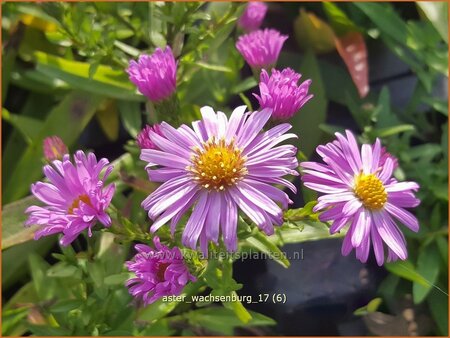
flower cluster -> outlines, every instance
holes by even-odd
[[[229,115],[207,106],[200,109],[202,119],[176,127],[164,122],[145,126],[137,136],[136,141],[150,181],[162,184],[141,202],[152,223],[149,230],[153,234],[169,222],[172,236],[181,225],[181,244],[194,250],[200,249],[206,256],[210,243],[223,244],[229,252],[238,249],[238,220],[240,215],[252,222],[267,235],[273,235],[275,227],[283,225],[283,211],[292,203],[285,190],[297,191],[295,186],[286,176],[298,176],[297,146],[283,142],[299,137],[288,132],[293,126],[283,121],[290,120],[313,96],[309,91],[311,80],[299,83],[302,75],[289,68],[278,70],[274,68],[284,43],[288,37],[273,29],[258,30],[267,10],[265,3],[249,3],[239,22],[240,27],[249,33],[239,37],[235,46],[259,78],[259,94],[253,94],[261,107],[255,112],[248,111],[246,106],[238,107]],[[331,222],[330,233],[334,234],[348,226],[341,252],[346,256],[354,249],[359,260],[366,263],[372,246],[378,264],[383,265],[387,253],[387,261],[407,258],[406,241],[396,222],[400,222],[415,232],[420,227],[414,215],[405,209],[415,207],[421,202],[414,196],[419,187],[416,182],[398,182],[392,175],[399,162],[382,147],[379,138],[373,145],[365,144],[359,147],[353,134],[349,131],[344,135],[337,133],[334,141],[317,147],[317,152],[325,163],[301,162],[303,185],[322,194],[314,208],[322,222]],[[42,168],[47,179],[31,185],[31,192],[42,203],[28,208],[26,225],[38,224],[34,239],[55,234],[61,234],[60,244],[68,245],[87,229],[90,237],[97,222],[108,228],[113,222],[108,212],[115,190],[114,184],[105,184],[113,168],[104,157],[98,161],[94,154],[77,151],[71,159],[67,148],[59,137],[53,136],[43,140],[44,157],[50,162]],[[169,242],[172,249],[153,236],[154,248],[141,243],[135,246],[137,254],[125,265],[135,276],[126,282],[130,294],[147,305],[166,295],[179,295],[187,283],[195,281],[173,235]],[[127,70],[130,79],[144,95],[158,107],[166,105],[166,113],[156,117],[168,120],[173,105],[167,103],[178,101],[175,95],[177,64],[169,46],[162,50],[157,48],[152,55],[141,55],[137,61],[131,61]]]

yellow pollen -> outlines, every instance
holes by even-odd
[[[79,205],[80,201],[84,202],[84,203],[89,205],[92,206],[91,202],[89,198],[86,194],[81,194],[83,195],[78,196],[72,203],[68,210],[69,215],[70,214],[73,214],[73,211],[74,209],[79,207]]]
[[[387,200],[387,194],[385,190],[384,186],[380,179],[373,174],[366,175],[361,173],[355,179],[355,183],[354,192],[366,208],[373,210],[377,210],[382,208],[385,204]]]
[[[241,155],[241,150],[236,147],[233,140],[228,145],[224,139],[217,140],[214,137],[203,144],[203,149],[193,149],[194,154],[191,160],[193,164],[187,168],[194,175],[194,179],[203,187],[210,190],[222,191],[226,188],[235,184],[248,172],[245,166],[245,157]]]

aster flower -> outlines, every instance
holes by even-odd
[[[152,303],[164,296],[177,295],[181,293],[184,286],[190,281],[196,281],[195,277],[191,275],[184,262],[182,254],[179,248],[175,247],[171,249],[161,243],[158,237],[153,238],[155,249],[143,244],[138,244],[134,246],[138,253],[134,256],[132,260],[125,263],[129,271],[135,273],[135,277],[128,280],[126,284],[129,289],[129,293],[134,297],[143,299],[145,305]]]
[[[253,1],[248,3],[243,13],[238,21],[238,26],[245,30],[245,31],[250,32],[258,29],[261,25],[267,12],[268,6],[262,2]]]
[[[139,57],[138,62],[131,60],[127,70],[130,79],[138,88],[140,92],[154,102],[159,102],[169,98],[174,92],[176,88],[176,75],[177,67],[175,59],[169,46],[167,46],[164,51],[159,48],[158,47],[152,55],[143,54]]]
[[[383,241],[388,247],[388,261],[407,258],[406,242],[403,234],[399,229],[395,221],[399,221],[415,232],[419,231],[419,226],[417,218],[404,208],[412,208],[417,206],[420,202],[413,193],[420,188],[416,182],[398,182],[392,175],[394,168],[394,157],[387,153],[382,153],[381,143],[378,138],[374,145],[363,144],[360,151],[354,136],[350,131],[346,131],[346,137],[336,132],[337,140],[317,147],[317,153],[321,156],[325,163],[306,162],[300,163],[304,173],[302,177],[305,186],[309,188],[325,194],[319,198],[313,211],[323,211],[320,216],[321,221],[333,221],[330,230],[332,234],[339,231],[348,224],[350,225],[342,246],[342,255],[348,255],[352,249],[356,248],[356,257],[362,262],[366,262],[368,257],[371,243],[372,243],[377,263],[381,266],[384,261],[384,254]]]
[[[65,246],[69,244],[82,232],[87,228],[91,237],[91,229],[97,221],[108,227],[112,221],[106,212],[114,193],[115,185],[104,186],[105,181],[114,167],[108,165],[108,160],[103,158],[98,163],[94,154],[90,153],[86,156],[83,151],[77,151],[74,157],[74,164],[70,160],[69,155],[64,155],[62,161],[56,160],[49,165],[44,166],[43,171],[49,182],[39,182],[32,184],[31,189],[34,196],[46,205],[44,206],[30,206],[25,212],[30,215],[25,225],[39,224],[42,228],[35,232],[35,240],[43,236],[47,236],[59,233],[64,234],[59,243]],[[99,175],[104,168],[104,175]]]
[[[55,159],[61,160],[65,154],[68,154],[68,149],[60,137],[56,136],[49,136],[51,137],[46,137],[43,142],[43,150],[44,156],[46,160],[50,161],[57,160]]]
[[[142,149],[157,149],[157,148],[154,143],[150,140],[149,133],[151,131],[153,131],[162,136],[163,136],[160,128],[158,124],[156,124],[152,126],[146,125],[137,136],[137,142],[138,146]]]
[[[146,149],[141,150],[141,159],[148,162],[147,169],[151,181],[164,183],[141,203],[143,207],[154,222],[150,230],[154,232],[170,220],[172,234],[181,217],[193,206],[193,211],[187,223],[182,236],[182,243],[196,250],[198,239],[201,250],[206,253],[209,239],[217,243],[221,231],[226,246],[230,251],[237,250],[237,227],[238,209],[242,210],[254,223],[268,235],[274,234],[273,225],[281,225],[283,221],[282,211],[277,202],[285,209],[290,201],[287,195],[271,184],[281,184],[296,192],[294,185],[282,177],[287,174],[298,175],[297,169],[296,148],[292,145],[278,145],[284,141],[297,136],[293,134],[285,134],[292,126],[284,123],[264,132],[260,132],[271,116],[271,109],[266,109],[256,113],[245,113],[246,107],[242,106],[235,109],[229,119],[221,112],[215,113],[211,107],[202,107],[201,112],[203,119],[192,123],[193,129],[185,125],[176,129],[164,122],[160,126],[165,138],[150,130],[150,139],[160,150]]]
[[[287,40],[288,36],[279,34],[281,33],[276,30],[272,29],[266,29],[262,30],[258,30],[239,37],[235,46],[246,61],[252,68],[257,69],[272,67],[276,64],[281,50],[285,41]]]
[[[295,113],[299,111],[302,106],[311,99],[313,95],[308,95],[308,90],[311,83],[309,79],[299,85],[297,84],[302,75],[289,68],[285,68],[281,72],[275,69],[273,69],[270,77],[265,69],[261,70],[259,87],[260,91],[260,96],[253,94],[259,102],[261,109],[268,108],[274,109],[273,110],[272,118],[276,120],[286,120],[292,117]]]

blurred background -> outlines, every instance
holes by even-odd
[[[334,132],[349,128],[359,135],[360,142],[372,142],[379,136],[388,151],[399,159],[396,178],[417,181],[421,187],[418,196],[423,203],[414,211],[420,222],[419,234],[405,229],[410,258],[402,264],[391,263],[379,268],[372,256],[367,264],[361,264],[352,256],[340,256],[341,239],[311,240],[283,246],[286,252],[302,251],[305,259],[292,261],[288,270],[269,260],[236,262],[233,277],[245,286],[237,293],[257,296],[262,293],[286,293],[287,304],[249,304],[249,308],[274,319],[277,324],[264,326],[240,325],[218,314],[193,317],[185,326],[155,327],[139,332],[143,335],[157,334],[322,335],[448,335],[448,2],[342,3],[268,3],[268,11],[262,27],[274,28],[289,36],[276,68],[290,67],[313,81],[310,90],[315,96],[291,121],[303,156],[316,160],[315,146],[332,139]],[[257,80],[233,45],[240,33],[235,24],[246,3],[143,2],[135,3],[42,3],[2,3],[2,335],[126,334],[122,331],[102,331],[99,318],[85,319],[85,327],[66,331],[57,331],[65,325],[50,325],[61,313],[74,310],[77,304],[67,303],[42,311],[51,295],[42,290],[48,285],[63,289],[62,283],[76,272],[51,269],[57,260],[54,253],[63,253],[54,237],[32,242],[32,233],[22,227],[25,217],[23,210],[30,204],[29,185],[42,177],[42,143],[45,137],[58,134],[71,150],[89,149],[111,161],[120,159],[149,118],[143,96],[139,95],[125,73],[128,62],[140,54],[170,44],[179,62],[177,94],[185,120],[196,120],[200,106],[209,105],[227,112],[239,105],[246,104],[256,109]],[[127,201],[143,200],[146,190],[135,186],[126,176],[121,176]],[[301,187],[297,180],[300,193],[292,197],[297,208],[316,198],[313,192]],[[130,210],[131,216],[142,220],[146,217],[142,210]],[[81,241],[74,246],[74,255],[83,251],[87,244]],[[43,322],[56,329],[42,329]],[[218,325],[223,320],[231,331]],[[125,166],[132,172],[133,162]]]

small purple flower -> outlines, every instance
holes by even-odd
[[[108,165],[108,160],[103,158],[98,163],[94,154],[90,153],[86,156],[83,151],[77,151],[74,157],[74,165],[70,160],[69,155],[64,155],[62,161],[56,160],[49,165],[44,166],[43,171],[49,182],[38,182],[31,185],[31,192],[46,206],[30,206],[25,212],[30,215],[25,225],[39,224],[42,228],[35,232],[35,240],[43,236],[47,236],[58,233],[64,234],[59,243],[65,246],[69,245],[80,233],[87,229],[91,237],[91,228],[98,221],[108,228],[111,224],[111,218],[106,212],[114,193],[115,188],[113,184],[104,187],[104,182],[114,167]],[[100,179],[100,173],[106,167],[104,173]]]
[[[159,237],[154,237],[153,241],[156,250],[146,245],[140,244],[135,245],[135,248],[138,252],[131,261],[125,263],[129,271],[135,273],[135,277],[128,280],[126,284],[129,288],[129,292],[133,297],[142,299],[145,305],[151,304],[164,296],[179,295],[188,281],[196,281],[196,278],[191,274],[186,266],[181,252],[179,248],[175,247],[171,249],[160,243]]]
[[[247,4],[246,8],[241,16],[238,21],[238,26],[245,30],[245,31],[250,32],[256,30],[260,27],[265,16],[267,11],[268,7],[265,3],[261,2],[252,1]]]
[[[169,98],[174,92],[176,88],[176,75],[177,67],[175,59],[169,46],[167,46],[164,51],[159,48],[158,47],[152,55],[143,54],[139,57],[138,62],[131,60],[127,70],[130,79],[138,88],[140,92],[154,102],[159,102]]]
[[[273,69],[270,77],[265,69],[261,70],[259,87],[260,91],[260,96],[253,94],[258,100],[261,109],[268,108],[273,109],[272,118],[275,120],[286,120],[290,118],[301,109],[303,105],[311,99],[313,95],[308,95],[309,87],[312,81],[308,79],[299,85],[297,84],[301,77],[301,75],[289,68],[285,68],[281,72],[275,69]]]
[[[43,151],[45,159],[49,161],[58,160],[56,159],[61,160],[65,154],[68,154],[68,149],[60,137],[56,136],[49,136],[44,139],[43,144]]]
[[[384,253],[383,242],[387,244],[388,250],[388,261],[407,258],[406,242],[403,234],[399,229],[394,219],[399,221],[416,233],[419,229],[419,224],[417,218],[404,208],[412,208],[417,206],[420,202],[413,193],[420,188],[416,182],[398,182],[392,175],[395,166],[394,157],[382,150],[381,143],[378,138],[374,145],[364,144],[360,149],[354,136],[350,131],[346,131],[346,137],[336,132],[337,140],[317,147],[317,152],[323,159],[325,164],[306,162],[300,163],[304,170],[302,178],[306,187],[325,194],[318,198],[318,204],[314,207],[314,211],[323,211],[320,215],[320,221],[333,221],[329,232],[334,234],[348,224],[350,225],[342,246],[342,255],[348,255],[352,249],[356,248],[356,256],[362,263],[367,261],[372,242],[377,263],[380,267],[384,261]]]
[[[240,53],[251,67],[255,69],[268,68],[273,67],[276,63],[284,43],[287,40],[288,36],[279,34],[281,33],[276,30],[272,29],[266,29],[262,30],[259,30],[240,36],[236,44],[236,47]]]
[[[160,126],[165,138],[150,130],[150,139],[160,150],[142,149],[140,158],[149,163],[146,167],[151,181],[164,183],[141,203],[153,222],[150,231],[155,232],[170,220],[172,234],[183,215],[193,208],[183,232],[182,244],[196,249],[199,241],[202,252],[207,253],[208,241],[218,242],[220,232],[228,250],[233,251],[237,249],[237,233],[238,213],[240,209],[261,229],[268,235],[274,234],[274,225],[280,225],[284,222],[282,208],[287,208],[290,201],[286,193],[273,185],[277,184],[286,186],[295,192],[295,186],[283,177],[287,175],[298,175],[297,168],[296,147],[290,144],[278,145],[284,141],[298,136],[287,132],[292,126],[284,122],[264,132],[261,130],[271,117],[271,109],[266,109],[255,113],[246,112],[246,106],[235,108],[229,119],[223,112],[216,112],[210,107],[201,108],[202,120],[192,122],[192,129],[185,124],[176,129],[163,121]]]
[[[163,136],[161,129],[159,125],[160,124],[156,124],[152,126],[146,125],[137,136],[137,143],[141,150],[142,149],[158,149],[155,144],[151,141],[149,135],[151,130],[161,136]]]

